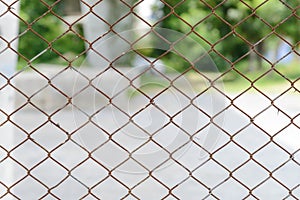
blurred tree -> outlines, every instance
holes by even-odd
[[[71,32],[67,32],[68,27],[63,28],[63,24],[60,19],[53,14],[54,13],[60,16],[63,16],[63,8],[59,2],[55,0],[47,0],[43,2],[39,0],[21,0],[20,15],[22,19],[20,23],[19,53],[21,54],[29,60],[34,59],[35,62],[50,62],[54,60],[59,58],[59,54],[49,48],[51,47],[58,51],[61,54],[65,54],[69,52],[76,54],[81,53],[84,49],[84,43],[81,39]],[[68,33],[64,34],[66,32]]]
[[[274,1],[248,0],[241,3],[236,4],[240,6],[238,6],[236,12],[240,12],[241,18],[235,18],[235,24],[239,24],[235,29],[240,35],[242,37],[250,43],[249,48],[250,53],[249,58],[249,65],[248,69],[251,71],[258,69],[262,69],[262,59],[260,55],[264,56],[269,49],[267,49],[270,43],[278,43],[279,39],[274,32],[278,33],[288,40],[291,38],[298,39],[292,35],[298,32],[296,26],[294,26],[295,18],[292,20],[287,20],[292,13],[292,10],[282,1],[276,0]],[[279,45],[275,45],[276,50],[279,50]],[[242,24],[238,22],[243,20]],[[295,9],[296,7],[294,4],[293,6]],[[256,52],[252,51],[253,48]]]
[[[211,0],[197,1],[189,0],[185,1],[165,0],[166,4],[162,8],[165,17],[160,26],[182,32],[191,36],[208,50],[212,50],[211,56],[221,71],[226,67],[226,60],[233,62],[241,58],[248,53],[249,62],[248,70],[262,69],[262,60],[259,54],[264,56],[266,49],[266,42],[274,42],[274,39],[268,39],[275,28],[276,33],[283,34],[283,37],[293,39],[295,45],[299,40],[299,26],[294,25],[300,21],[294,13],[299,5],[299,1],[283,1],[275,0],[271,1],[251,0],[246,0],[242,1],[236,0],[225,1],[221,0]],[[186,64],[179,64],[185,68],[190,66]],[[219,52],[223,56],[217,55]]]
[[[215,11],[214,9],[222,0],[204,1],[205,2],[189,0],[181,3],[176,3],[179,1],[171,0],[167,0],[163,9],[164,15],[168,17],[162,21],[161,25],[162,27],[178,31],[187,34],[201,45],[205,50],[210,51],[210,56],[216,64],[219,70],[224,70],[228,64],[224,58],[217,53],[221,54],[231,61],[237,59],[241,56],[246,53],[248,49],[246,44],[244,42],[233,37],[228,36],[229,39],[225,39],[220,43],[219,39],[231,33],[232,29],[229,22],[223,22],[220,18],[231,20],[229,17],[229,10],[236,8],[235,2],[229,2],[219,7]],[[191,52],[192,47],[188,46],[185,53],[192,54],[190,53],[196,54],[192,57],[202,53],[201,50]],[[177,63],[184,69],[191,66],[187,63]],[[209,67],[204,69],[209,70]],[[214,11],[216,15],[213,14]]]
[[[276,40],[274,40],[275,46],[268,45],[274,50],[275,48],[274,55],[274,59],[278,55],[280,50],[279,48],[282,43],[287,43],[290,45],[290,49],[296,51],[299,49],[300,35],[300,22],[299,18],[300,12],[299,5],[300,7],[300,0],[294,1],[289,1],[285,0],[283,1],[277,1],[267,7],[265,7],[265,11],[261,13],[261,16],[268,19],[268,22],[275,28],[276,33],[281,36],[276,36]],[[267,13],[274,17],[266,17]]]

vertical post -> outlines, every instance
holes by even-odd
[[[120,1],[118,0],[85,0],[83,4],[81,1],[81,9],[83,14],[89,13],[84,19],[83,25],[85,37],[89,43],[85,46],[90,50],[87,53],[87,59],[89,63],[92,67],[104,68],[108,67],[111,62],[116,58],[120,56],[120,52],[130,49],[130,45],[124,41],[121,37],[115,37],[119,34],[126,38],[130,38],[130,35],[122,34],[122,32],[130,30],[132,27],[133,21],[132,14],[127,15],[130,11],[130,8]],[[128,65],[128,59],[120,59],[120,65]],[[113,35],[115,39],[109,42],[104,42],[108,39],[112,37]],[[131,5],[136,1],[132,0],[133,1],[125,1]],[[90,12],[91,9],[94,12]]]
[[[8,84],[8,79],[10,79],[15,72],[18,56],[13,50],[17,51],[18,45],[18,39],[16,39],[18,34],[19,24],[19,19],[12,13],[18,14],[19,8],[19,3],[14,0],[4,0],[0,2],[0,76],[0,109],[2,113],[0,115],[0,144],[4,149],[9,150],[13,147],[13,127],[10,123],[6,121],[8,115],[12,113],[14,109],[14,90]],[[9,184],[11,179],[13,175],[12,167],[10,166],[9,162],[5,162],[6,158],[1,164],[1,168],[5,170],[0,172],[1,181],[5,184]]]

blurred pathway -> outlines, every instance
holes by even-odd
[[[31,136],[32,140],[26,140],[27,135],[20,129],[15,130],[15,144],[23,144],[11,153],[11,157],[20,162],[23,166],[18,165],[15,161],[6,159],[0,166],[0,172],[8,165],[13,166],[14,176],[8,179],[0,173],[0,180],[7,184],[12,184],[23,178],[14,188],[12,192],[21,199],[37,199],[45,194],[51,188],[51,193],[62,199],[78,199],[88,193],[88,188],[100,199],[119,199],[128,193],[127,187],[134,187],[132,193],[143,199],[160,199],[169,193],[167,187],[173,188],[172,193],[181,199],[202,199],[211,194],[221,199],[241,199],[249,195],[249,189],[258,199],[282,199],[289,196],[288,189],[293,190],[292,195],[296,198],[300,198],[300,133],[300,118],[295,118],[292,125],[286,114],[293,117],[299,114],[300,106],[298,102],[300,97],[295,95],[287,95],[274,103],[283,111],[271,107],[253,119],[253,124],[243,112],[253,117],[271,103],[264,97],[254,94],[247,94],[233,102],[241,111],[232,106],[225,111],[225,115],[215,119],[215,123],[223,127],[223,132],[215,126],[208,126],[196,134],[192,135],[193,141],[189,143],[190,135],[209,122],[209,118],[203,113],[191,106],[173,119],[173,123],[169,123],[169,119],[158,109],[154,106],[150,106],[132,119],[140,128],[131,123],[124,126],[128,121],[128,117],[117,109],[107,108],[92,118],[93,123],[88,122],[89,118],[77,110],[64,110],[51,117],[51,123],[46,121],[49,119],[37,111],[20,111],[15,116],[14,121],[28,132],[32,132]],[[185,97],[176,95],[176,102],[171,94],[160,96],[154,103],[164,111],[172,115],[176,113],[176,109],[184,107],[190,103]],[[212,95],[204,95],[195,102],[200,108],[211,115],[231,103],[222,99],[217,107],[212,105]],[[134,113],[146,105],[147,99],[137,96],[132,99],[128,113]],[[150,142],[138,151],[134,151],[137,147],[146,143],[150,136],[142,128],[153,134],[152,138],[166,149],[162,150],[155,142]],[[164,150],[173,151],[181,146],[180,150],[173,154],[176,161],[169,160],[169,154]],[[119,164],[128,158],[128,152],[132,152],[132,157],[145,167],[139,165],[132,158],[120,165]],[[211,160],[206,151],[201,150],[200,146],[206,147],[209,152],[214,153]],[[108,173],[105,169],[115,169],[110,178]],[[154,171],[150,178],[146,168]],[[68,133],[73,133],[71,137],[73,141],[68,141]],[[93,159],[88,158],[88,151],[92,152]],[[114,133],[111,141],[107,140],[111,133]],[[0,187],[0,194],[4,192],[6,188]],[[55,199],[52,195],[42,199]],[[102,127],[106,132],[101,131],[97,126]],[[46,157],[49,151],[52,158]],[[30,170],[30,177],[25,169]],[[135,199],[129,196],[125,199]],[[161,125],[166,127],[160,130]],[[206,199],[215,199],[211,196]],[[121,149],[117,144],[123,145]],[[121,181],[124,185],[120,184],[117,180]],[[91,195],[88,199],[94,199]],[[175,124],[179,125],[180,129]]]

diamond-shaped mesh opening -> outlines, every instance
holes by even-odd
[[[26,133],[31,133],[35,131],[40,128],[46,124],[48,119],[46,115],[34,107],[30,105],[25,105],[24,107],[14,114],[11,121],[15,123],[21,127]],[[36,117],[38,118],[34,121],[28,121],[29,116],[30,117]],[[26,112],[26,110],[30,110],[32,112],[30,113]]]
[[[300,89],[299,56],[299,1],[270,0],[258,1],[243,0],[226,1],[162,0],[158,1],[126,0],[113,1],[109,0],[7,0],[0,3],[0,199],[7,199],[299,199],[300,135],[299,93]]]
[[[14,185],[13,194],[20,198],[38,198],[42,196],[46,193],[47,193],[47,188],[42,185],[38,182],[32,178],[30,177],[28,177],[24,179],[15,186]],[[31,192],[28,193],[27,196],[24,196],[22,191],[25,186],[26,188],[26,185]]]
[[[202,185],[207,187],[208,188],[215,188],[219,185],[221,184],[228,179],[229,173],[225,168],[221,166],[216,162],[212,161],[214,160],[210,160],[208,161],[203,163],[193,171],[193,178],[201,183]],[[214,169],[213,171],[210,169]],[[209,177],[211,178],[206,178]]]
[[[54,160],[55,159],[57,162],[61,163],[66,168],[70,170],[74,168],[79,165],[82,161],[86,159],[87,155],[87,152],[86,152],[77,145],[75,145],[77,144],[72,142],[68,142],[63,144],[58,148],[56,149],[51,153]]]
[[[13,150],[12,154],[11,152],[11,157],[20,162],[26,169],[30,169],[34,166],[39,163],[46,158],[47,154],[45,151],[36,144],[34,142],[28,141],[24,141],[24,142],[20,144],[18,148]],[[26,152],[25,156],[24,153],[24,152]]]
[[[288,161],[290,157],[288,153],[284,151],[277,145],[273,143],[269,143],[269,144],[265,146],[258,151],[257,151],[253,157],[255,161],[256,162],[265,167],[265,169],[271,172],[275,171],[276,170],[286,162]],[[274,155],[275,153],[276,157],[272,155]]]
[[[102,181],[94,188],[93,187],[92,193],[96,195],[99,198],[107,199],[112,198],[121,198],[125,196],[128,192],[127,188],[116,180],[110,177]]]
[[[239,37],[247,42],[247,43],[254,44],[258,42],[270,33],[272,30],[265,22],[261,21],[258,17],[254,16],[251,16],[245,20],[235,28],[235,32],[239,35]],[[262,30],[267,30],[264,32],[262,31],[258,33],[256,30],[262,28],[264,29]]]
[[[257,116],[256,117],[254,121],[257,128],[264,127],[264,129],[259,132],[261,132],[262,131],[268,135],[272,136],[273,135],[280,131],[290,124],[291,121],[289,117],[284,114],[274,107],[273,106],[265,110]],[[272,120],[272,123],[271,123],[267,120]]]
[[[266,179],[268,178],[269,174],[267,171],[256,163],[252,161],[249,161],[241,167],[234,172],[233,176],[239,181],[246,185],[251,189],[258,185]],[[254,177],[255,174],[255,179]]]
[[[235,144],[230,143],[230,144],[224,146],[221,150],[217,151],[214,155],[214,158],[217,162],[222,164],[226,168],[230,170],[235,170],[240,166],[245,164],[249,158],[249,154],[241,148]],[[224,156],[225,154],[229,154],[230,155],[230,159],[226,160]]]
[[[75,178],[79,180],[87,186],[90,187],[95,186],[100,182],[105,179],[108,175],[108,173],[106,169],[101,167],[101,165],[90,159],[89,159],[79,166],[73,171],[72,170],[72,174]],[[91,172],[87,174],[86,173],[87,171]]]
[[[285,93],[283,94],[285,95],[278,96],[274,102],[274,104],[279,111],[280,111],[287,116],[291,118],[297,116],[298,114],[296,110],[299,107],[298,104],[293,103],[289,104],[286,104],[285,102],[289,95],[287,94],[290,94],[290,101],[293,102],[294,102],[298,101],[299,97],[298,95],[292,95],[295,94],[295,93],[293,89],[291,89]]]
[[[31,171],[32,176],[39,180],[41,182],[45,185],[50,188],[54,187],[67,177],[67,170],[51,159],[47,158],[49,159],[45,160]],[[46,170],[51,169],[51,173],[50,173]]]
[[[269,179],[254,190],[253,193],[255,196],[259,196],[265,198],[274,198],[276,197],[283,198],[288,195],[288,190],[282,185],[273,179]],[[271,188],[273,189],[268,189]]]
[[[245,113],[248,117],[253,117],[261,113],[262,111],[270,106],[271,102],[269,98],[262,94],[257,90],[252,89],[241,95],[234,100],[234,104],[238,110]],[[248,95],[252,94],[250,93],[254,94],[253,97],[252,101],[247,101],[249,100]]]
[[[299,165],[296,163],[292,161],[285,163],[285,165],[281,167],[274,173],[274,177],[279,180],[285,185],[290,188],[293,188],[298,186],[298,182],[300,175],[299,173],[291,173],[293,168],[298,168],[299,170]]]
[[[79,199],[83,197],[87,192],[87,188],[79,182],[78,181],[78,180],[72,177],[69,177],[65,179],[64,180],[62,183],[60,183],[59,187],[55,187],[52,192],[58,199],[63,197],[70,198],[74,197]],[[68,189],[70,188],[73,188],[73,190]]]
[[[291,125],[286,128],[278,133],[274,138],[274,140],[280,147],[285,149],[288,152],[292,154],[298,150],[300,145],[298,141],[299,139],[299,131],[296,126]]]
[[[248,151],[252,153],[264,146],[268,141],[269,143],[269,136],[264,132],[258,128],[252,125],[250,125],[236,134],[234,138],[235,143],[236,142]]]
[[[234,62],[239,59],[246,54],[249,50],[249,48],[245,42],[245,41],[238,37],[233,33],[228,32],[224,37],[217,42],[215,47],[214,49],[221,53],[225,53],[226,51],[226,57],[229,61]],[[234,50],[237,46],[241,46],[241,47],[240,51],[236,51]]]
[[[257,10],[258,13],[259,11],[259,16],[263,18],[268,23],[274,26],[275,26],[284,20],[288,18],[289,18],[293,11],[288,8],[287,7],[282,1],[274,1],[273,3],[269,1],[265,1]],[[271,17],[271,16],[267,14],[271,14],[271,13],[275,13],[279,14],[275,16],[275,15]],[[275,5],[277,6],[274,6]]]
[[[59,63],[61,64],[65,64],[72,63],[73,66],[80,66],[82,61],[82,59],[80,59],[80,56],[85,53],[85,44],[83,40],[81,35],[77,35],[76,33],[69,31],[70,32],[66,32],[58,38],[58,37],[52,42],[52,46],[55,51],[60,54],[59,58]],[[64,46],[65,41],[68,41],[72,43],[72,44],[73,45],[68,47]],[[70,50],[74,49],[74,51]],[[83,33],[78,33],[81,34]]]
[[[151,193],[146,196],[150,196],[146,199],[160,199],[166,196],[168,191],[168,189],[160,183],[158,182],[156,178],[153,178],[149,177],[149,178],[138,185],[132,192],[140,198],[141,198],[146,194],[144,193],[149,192]],[[157,192],[152,192],[150,191],[154,190]]]
[[[156,1],[153,1],[149,3],[149,1],[137,1],[133,8],[133,13],[140,23],[144,25],[145,27],[153,25],[161,22],[161,18],[163,17],[160,9],[158,9],[164,6],[163,2]],[[153,8],[155,8],[152,11],[148,9],[152,7]]]
[[[246,188],[233,178],[230,178],[230,179],[223,183],[218,187],[214,190],[211,192],[218,198],[222,197],[220,196],[227,198],[232,198],[241,199],[246,197],[249,193],[248,189]],[[230,190],[225,190],[224,188],[228,188]],[[237,191],[233,193],[232,192],[232,191]]]
[[[198,35],[202,36],[209,44],[214,44],[222,37],[230,33],[231,31],[231,27],[226,23],[215,15],[213,15],[206,18],[202,22],[195,25],[195,29]],[[214,25],[216,24],[220,24],[225,27],[223,27],[224,29],[220,32],[216,32],[218,31],[214,30]],[[206,37],[207,34],[211,35],[208,37]]]
[[[21,180],[23,180],[26,175],[26,169],[21,166],[16,162],[10,158],[8,158],[1,162],[1,178],[7,187],[10,187]],[[8,175],[12,173],[10,172],[14,172],[14,176],[12,177],[11,177]]]
[[[202,185],[200,184],[195,180],[190,178],[190,179],[187,180],[174,190],[174,194],[177,196],[182,199],[189,198],[190,195],[192,194],[195,196],[191,199],[201,198],[205,198],[209,194],[209,190]]]
[[[289,89],[290,89],[291,85],[291,80],[287,79],[286,80],[285,74],[284,76],[281,72],[280,74],[272,70],[271,72],[265,73],[265,75],[261,77],[255,82],[254,86],[259,90],[264,90],[264,88],[271,88],[264,92],[264,94],[265,94],[270,97],[271,97],[282,94],[283,93]],[[271,86],[267,83],[269,83],[270,76],[273,80],[274,78],[278,84],[278,87],[275,88]]]
[[[298,70],[294,70],[290,69],[292,68],[294,64],[293,63],[290,65],[286,65],[283,63],[287,62],[283,59],[275,68],[278,72],[277,73],[281,76],[288,81],[294,81],[299,78],[298,77],[299,72]],[[292,58],[288,56],[286,57],[285,58],[286,60],[290,59]],[[289,53],[286,53],[282,58],[286,55]],[[290,53],[289,55],[291,55]]]

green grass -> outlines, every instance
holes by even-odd
[[[268,91],[281,91],[290,87],[291,86],[291,82],[295,82],[296,80],[300,79],[300,61],[295,61],[289,64],[280,64],[276,65],[273,69],[270,67],[264,66],[263,69],[250,72],[237,68],[241,73],[242,75],[234,71],[228,73],[227,77],[228,76],[235,77],[231,80],[227,80],[223,81],[225,90],[229,92],[239,92],[243,91],[252,86],[253,86],[261,90]],[[295,83],[296,88],[299,85],[300,81]]]
[[[244,66],[237,66],[237,70],[241,73],[240,74],[233,70],[225,74],[217,83],[217,87],[225,92],[232,93],[240,93],[246,90],[250,92],[255,92],[256,90],[252,88],[255,88],[266,93],[280,93],[290,88],[291,88],[291,82],[296,82],[293,86],[300,90],[300,81],[295,81],[300,79],[300,62],[294,62],[290,64],[284,64],[276,65],[273,70],[269,65],[269,69],[266,65],[263,69],[250,72],[240,67],[245,67],[245,62],[243,64]],[[153,76],[146,75],[141,77],[141,90],[146,93],[161,90],[169,86],[170,84],[168,80],[161,78]],[[191,72],[186,75],[186,77],[196,92],[198,91],[202,91],[208,87],[209,85],[208,81],[196,72]],[[217,78],[221,74],[213,73],[203,73],[208,77],[212,79]],[[130,91],[131,95],[138,95],[141,93],[137,91]],[[178,89],[185,89],[184,86]]]

